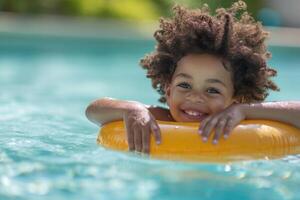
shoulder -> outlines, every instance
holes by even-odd
[[[169,110],[169,109],[157,106],[150,105],[146,105],[147,108],[155,118],[156,120],[169,121],[174,121]]]

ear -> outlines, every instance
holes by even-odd
[[[166,102],[169,106],[170,92],[170,84],[166,84],[165,89],[164,87],[165,94]]]

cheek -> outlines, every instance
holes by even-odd
[[[213,114],[214,113],[224,110],[227,106],[228,106],[224,99],[220,98],[222,99],[217,99],[209,101],[208,100],[209,104],[209,107]]]
[[[179,111],[178,110],[180,106],[184,101],[184,95],[183,95],[179,92],[175,90],[173,90],[173,92],[172,90],[168,99],[168,105],[171,113],[174,119],[176,119],[176,115],[177,116]]]
[[[179,100],[175,97],[177,96],[171,95],[170,96],[170,97],[168,101],[168,104],[170,108],[171,111],[172,109],[173,111],[174,107],[175,109],[178,103],[177,101]]]
[[[173,91],[170,96],[170,102],[173,106],[177,106],[184,101],[184,96],[181,92],[174,90]]]

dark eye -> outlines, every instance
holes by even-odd
[[[186,89],[191,89],[191,85],[185,82],[181,83],[180,83],[176,86]]]
[[[213,94],[220,94],[220,91],[218,89],[212,88],[208,88],[207,91],[208,93]]]

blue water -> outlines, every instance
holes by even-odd
[[[104,96],[141,101],[148,104],[156,104],[157,94],[151,89],[150,82],[144,76],[144,71],[138,67],[138,61],[146,53],[153,49],[153,41],[137,40],[111,40],[34,36],[21,36],[17,34],[0,34],[0,200],[21,199],[39,200],[82,199],[96,200],[101,199],[236,199],[284,199],[293,200],[300,199],[300,156],[289,156],[282,159],[251,161],[222,164],[202,163],[190,163],[154,160],[136,155],[110,151],[96,144],[98,128],[84,117],[85,106],[93,100]],[[281,87],[281,92],[271,94],[268,100],[300,100],[299,79],[300,48],[272,47],[273,57],[269,64],[278,69],[279,75],[275,80]]]

